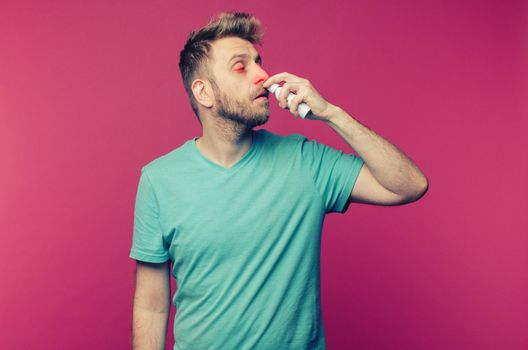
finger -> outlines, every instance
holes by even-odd
[[[304,98],[304,96],[302,93],[298,93],[296,97],[292,99],[290,109],[289,107],[290,112],[296,116],[297,118],[300,114],[298,108],[299,104],[303,102]]]
[[[293,82],[287,82],[285,83],[284,83],[281,89],[279,96],[279,105],[283,108],[287,108],[288,106],[287,96],[288,96],[290,92],[296,94],[300,86],[299,83]]]
[[[283,72],[271,76],[263,83],[263,87],[266,88],[270,87],[271,85],[276,83],[278,84],[284,81],[289,82],[299,81],[303,79],[293,74],[287,72]]]

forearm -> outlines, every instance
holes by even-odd
[[[166,336],[168,323],[169,311],[155,311],[141,307],[135,304],[133,308],[133,317],[132,338],[133,350],[149,350],[156,349],[161,350],[165,349]]]
[[[401,151],[392,144],[359,122],[339,107],[335,106],[325,122],[343,138],[358,154],[365,162],[371,172],[381,185],[392,192],[403,196],[412,197],[417,197],[423,194],[427,189],[428,184],[425,176],[411,160]]]

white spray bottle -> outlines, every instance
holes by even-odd
[[[297,109],[299,113],[300,116],[304,119],[307,115],[312,113],[310,108],[305,102],[299,104]],[[277,100],[279,100],[280,94],[282,87],[276,83],[271,85],[268,89],[275,96]],[[286,98],[289,109],[291,106],[291,101],[296,95],[291,92],[290,92]]]

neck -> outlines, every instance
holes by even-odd
[[[215,125],[215,127],[207,127],[204,123],[203,128],[203,135],[196,140],[196,146],[204,155],[212,161],[226,168],[230,167],[240,159],[248,152],[252,145],[254,131],[246,129],[237,125],[230,124],[224,125]]]

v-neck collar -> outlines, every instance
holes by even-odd
[[[226,168],[214,162],[204,155],[198,148],[196,144],[198,137],[194,137],[191,141],[191,147],[200,160],[207,166],[216,171],[227,174],[231,174],[237,171],[241,168],[252,158],[256,151],[259,145],[260,139],[260,134],[257,130],[253,130],[253,134],[252,143],[250,149],[236,162],[230,167]]]

